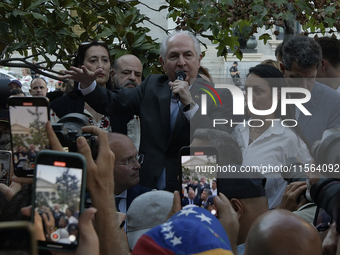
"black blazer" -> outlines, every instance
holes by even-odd
[[[201,204],[201,200],[197,198],[194,198],[193,204],[199,206],[200,208]],[[182,201],[182,206],[185,206],[189,204],[189,200],[186,196]]]
[[[147,192],[151,191],[151,189],[147,187],[142,186],[138,184],[130,189],[127,190],[127,197],[126,212],[127,212],[130,205],[133,200],[140,195]]]
[[[84,97],[86,102],[96,111],[105,115],[110,114],[116,115],[127,114],[137,115],[140,117],[141,129],[141,134],[140,153],[145,155],[144,162],[141,167],[140,174],[140,184],[152,188],[156,188],[159,177],[165,166],[166,168],[166,190],[172,191],[176,190],[180,190],[181,187],[177,178],[181,170],[180,159],[178,154],[181,147],[191,144],[193,132],[198,128],[213,128],[213,119],[232,119],[232,99],[230,91],[226,89],[216,89],[222,101],[223,107],[218,102],[217,107],[209,95],[207,98],[207,115],[202,115],[200,108],[189,122],[182,113],[185,106],[181,106],[173,131],[170,135],[170,101],[172,93],[169,87],[169,78],[165,75],[149,75],[140,85],[132,89],[113,91],[108,90],[97,85],[94,91]],[[192,99],[199,105],[201,104],[201,94],[207,94],[199,88],[204,86],[199,83],[194,83],[191,88]],[[230,131],[227,125],[218,125],[215,127],[226,131]]]
[[[56,99],[51,102],[50,106],[59,118],[61,118],[67,114],[72,113],[79,113],[83,114],[85,105],[85,102],[84,97],[80,96],[75,96],[65,95]],[[127,125],[129,121],[133,118],[133,115],[124,115],[116,116],[108,114],[106,115],[105,113],[105,115],[110,117],[111,130],[118,133],[127,134]]]

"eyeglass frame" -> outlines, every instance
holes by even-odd
[[[135,157],[131,159],[127,160],[124,162],[115,162],[114,164],[124,165],[126,166],[126,170],[131,170],[134,166],[136,162],[138,162],[140,166],[144,161],[144,154],[140,154]],[[128,167],[130,163],[132,163],[130,168]]]

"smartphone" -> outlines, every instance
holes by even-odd
[[[40,221],[44,226],[42,232],[39,236],[45,236],[38,239],[38,247],[44,249],[69,250],[76,250],[79,241],[78,228],[78,218],[84,207],[84,201],[86,181],[86,162],[84,156],[78,153],[64,152],[60,152],[49,150],[45,150],[38,153],[35,162],[36,166],[34,176],[32,206],[32,223],[35,219]],[[43,219],[43,214],[45,214],[50,222],[48,225]]]
[[[11,169],[12,157],[11,151],[6,151],[0,150],[0,183],[2,183],[8,186],[10,185],[10,181],[12,173]]]
[[[37,247],[37,243],[35,239],[34,231],[33,226],[30,222],[24,221],[12,221],[10,222],[0,222],[0,235],[1,239],[0,244],[0,255],[11,255],[15,254],[20,255],[38,255]]]
[[[46,123],[49,119],[49,100],[45,97],[9,97],[8,100],[9,114],[13,161],[14,175],[21,177],[33,177],[34,163],[37,152],[49,148],[49,142],[47,136],[45,127]]]
[[[187,202],[202,207],[213,210],[213,208],[209,206],[208,197],[211,195],[217,195],[217,185],[216,181],[217,177],[218,161],[218,152],[216,148],[211,146],[193,147],[186,146],[181,148],[179,152],[181,159],[181,169],[180,174],[181,186],[180,190],[182,191],[182,207],[186,206]],[[193,193],[195,194],[193,199]]]

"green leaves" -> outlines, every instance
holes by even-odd
[[[264,40],[264,44],[266,44],[269,39],[270,41],[271,37],[268,33],[264,33],[266,34],[262,34],[259,38],[260,40]]]
[[[151,29],[157,28],[158,24],[152,12],[156,12],[167,10],[165,17],[174,21],[176,29],[186,29],[204,38],[204,44],[208,40],[216,45],[217,55],[226,58],[228,53],[233,52],[240,60],[243,56],[238,39],[242,37],[245,41],[264,26],[272,28],[276,25],[282,26],[283,20],[291,20],[295,19],[300,22],[305,30],[325,33],[333,26],[340,31],[340,5],[337,1],[325,0],[308,1],[304,0],[273,0],[269,1],[259,0],[166,0],[165,4],[150,8],[151,14],[147,16],[143,15],[137,7],[147,8],[148,3],[143,1],[91,0],[1,0],[0,5],[0,56],[6,48],[5,56],[17,51],[26,56],[30,50],[34,53],[43,56],[50,64],[50,53],[58,61],[62,61],[65,67],[69,66],[79,44],[84,41],[99,40],[105,40],[109,44],[112,60],[126,53],[134,54],[141,59],[144,66],[144,77],[150,72],[157,73],[162,72],[158,58],[159,43],[156,38],[151,38],[148,34]],[[271,38],[271,34],[266,33],[257,35],[266,43]],[[160,39],[173,28],[171,26],[168,31],[163,28],[165,34],[159,34]]]
[[[45,0],[40,0],[36,1],[32,1],[31,5],[30,5],[28,9],[27,7],[27,11],[29,11],[33,10],[37,8],[41,5],[42,5],[47,1]]]

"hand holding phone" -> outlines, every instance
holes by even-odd
[[[113,173],[115,156],[110,149],[106,132],[96,127],[90,126],[82,127],[83,132],[91,133],[97,136],[98,148],[98,156],[95,163],[92,156],[91,150],[85,138],[81,137],[77,138],[77,144],[78,152],[85,156],[87,164],[87,188],[91,195],[92,205],[98,209],[95,222],[97,233],[102,245],[100,246],[101,254],[109,254],[112,250],[116,250],[119,254],[130,253],[126,238],[117,227],[120,223],[117,217],[116,211],[111,209],[115,207],[115,201],[113,193],[114,185]],[[52,149],[61,151],[63,150],[61,145],[49,122],[46,125],[46,129],[50,144]],[[94,255],[84,248],[84,252],[79,254],[86,254],[86,252]],[[103,201],[103,196],[107,198]],[[80,232],[80,241],[82,236]],[[78,247],[77,252],[80,248],[82,247]]]
[[[32,203],[33,207],[32,222],[41,222],[43,226],[43,235],[39,230],[40,236],[38,244],[40,248],[48,249],[69,250],[76,250],[79,240],[77,233],[71,232],[70,227],[72,223],[78,230],[78,221],[72,212],[72,208],[79,208],[79,215],[83,210],[85,193],[86,173],[86,164],[85,159],[80,153],[72,153],[60,152],[48,150],[44,150],[37,154],[35,161],[36,166],[34,176],[33,195],[33,199]],[[51,208],[56,206],[57,203],[60,207],[64,214],[63,221],[55,222],[55,216],[51,213]]]
[[[54,255],[81,255],[88,254],[99,255],[99,240],[95,229],[94,228],[92,220],[93,217],[97,211],[93,206],[92,208],[87,209],[83,212],[79,218],[79,244],[77,250],[73,253],[53,250],[49,251]],[[26,216],[31,217],[32,210],[31,206],[22,208],[22,213]],[[37,226],[35,224],[34,230],[39,229],[42,231],[42,225]],[[35,233],[36,238],[38,233]],[[33,243],[36,243],[35,239]],[[37,253],[32,253],[34,255]],[[34,223],[39,224],[41,223]],[[28,254],[31,255],[31,253]]]
[[[95,225],[99,239],[101,240],[100,250],[101,254],[108,254],[115,250],[119,254],[126,254],[130,252],[125,233],[122,234],[118,226],[122,223],[118,221],[117,214],[115,210],[115,201],[113,193],[114,187],[114,179],[113,174],[115,157],[109,147],[108,138],[106,132],[96,127],[90,126],[82,127],[83,132],[91,133],[97,136],[98,148],[98,155],[95,163],[92,157],[90,148],[87,143],[85,138],[81,137],[77,139],[78,151],[85,156],[88,168],[87,187],[91,197],[92,205],[98,209],[96,216]],[[102,200],[104,196],[106,200]]]
[[[208,196],[207,191],[211,191],[213,195],[217,194],[216,182],[217,174],[218,151],[215,147],[209,146],[187,146],[181,148],[179,153],[181,158],[181,175],[179,179],[182,180],[181,187],[180,189],[182,194],[182,206],[193,204],[207,209],[212,212],[214,210],[213,206],[208,206]]]
[[[12,97],[14,96],[8,98],[9,115],[11,136],[13,162],[14,170],[14,174],[19,177],[33,177],[34,162],[37,152],[44,149],[49,148],[48,140],[45,128],[46,123],[49,119],[49,100],[45,97]]]

